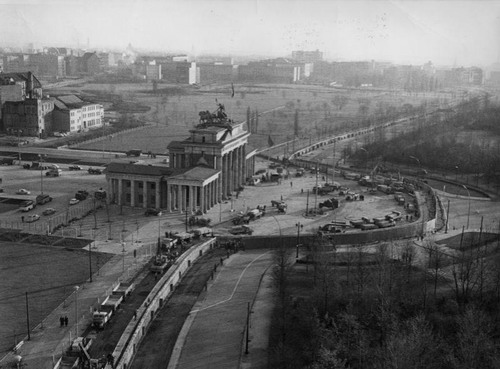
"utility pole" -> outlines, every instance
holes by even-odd
[[[307,190],[307,194],[306,207],[306,216],[308,216],[309,212],[309,190]]]
[[[314,209],[314,213],[316,216],[317,199],[317,195],[319,191],[318,190],[318,178],[319,170],[318,165],[319,167],[319,163],[317,160],[316,165],[316,185],[315,198]]]
[[[26,309],[27,325],[28,340],[30,340],[30,330],[29,317],[29,313],[28,296],[28,292],[25,292]]]
[[[447,215],[445,227],[445,234],[449,233],[448,232],[448,227],[449,215],[450,205],[450,201],[448,198],[447,205]]]
[[[335,174],[336,154],[336,141],[334,141],[333,149],[333,153],[332,170],[332,186],[334,183]]]

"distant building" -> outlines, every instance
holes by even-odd
[[[100,61],[96,53],[92,53],[88,52],[82,56],[80,60],[81,66],[81,72],[87,75],[93,76],[94,75],[100,72]]]
[[[162,79],[169,83],[189,84],[189,71],[192,63],[184,62],[167,62],[160,64],[162,68]]]
[[[302,74],[300,64],[292,60],[281,58],[276,59],[255,62],[251,62],[246,65],[240,65],[238,68],[238,79],[243,82],[248,81],[275,83],[294,83],[300,80]]]
[[[199,83],[203,84],[210,83],[218,82],[223,83],[232,81],[234,76],[234,65],[226,64],[198,63],[199,71],[200,75],[199,79]]]
[[[33,54],[29,56],[29,69],[33,70],[37,75],[46,77],[61,78],[66,76],[66,67],[65,56],[61,55],[43,54]]]
[[[189,70],[189,78],[188,83],[191,84],[198,84],[200,81],[200,69],[197,65],[196,62],[192,62],[190,67]]]
[[[162,79],[162,71],[161,64],[148,64],[145,69],[146,75],[146,79],[149,81],[158,81]]]
[[[318,50],[314,51],[305,51],[299,50],[301,51],[292,51],[292,59],[300,63],[313,63],[318,62],[323,60],[323,53]]]
[[[54,103],[55,107],[53,115],[53,131],[67,132],[74,133],[102,127],[104,124],[104,110],[102,105],[93,103],[85,102],[75,95],[67,95],[54,98]]]

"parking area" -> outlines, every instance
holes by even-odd
[[[83,202],[92,202],[88,199],[78,202],[74,201],[70,204],[78,190],[85,190],[91,194],[106,186],[105,176],[101,174],[90,174],[87,166],[81,166],[81,170],[69,170],[70,164],[59,164],[60,172],[58,176],[46,176],[48,170],[32,169],[26,169],[21,166],[32,162],[25,162],[20,165],[3,166],[0,175],[2,179],[1,187],[3,198],[0,202],[0,221],[3,227],[8,227],[9,223],[20,222],[33,214],[37,214],[41,217],[39,221],[44,222],[61,214],[67,214],[71,208],[85,206],[91,209],[91,205],[84,205]],[[42,193],[53,199],[43,204],[39,204],[33,209],[24,212],[20,210],[20,204],[27,200],[33,200]],[[20,190],[27,190],[26,195],[19,194]],[[53,208],[55,212],[50,213],[49,208]],[[52,163],[44,163],[47,167]],[[104,168],[92,167],[100,170]]]
[[[396,201],[394,194],[387,194],[380,191],[370,191],[369,187],[359,185],[357,181],[345,179],[338,170],[333,177],[331,172],[327,179],[325,174],[320,173],[317,178],[315,172],[305,171],[304,176],[296,177],[298,168],[284,169],[285,178],[278,182],[265,181],[253,186],[246,186],[244,190],[225,205],[231,207],[233,216],[226,216],[227,221],[216,227],[218,235],[229,235],[231,229],[234,225],[231,220],[258,207],[265,206],[265,215],[257,219],[250,220],[248,225],[253,231],[252,235],[289,234],[297,234],[299,221],[300,232],[316,233],[319,226],[332,222],[346,222],[366,218],[370,219],[383,217],[394,212],[401,213],[401,217],[395,224],[400,224],[415,221],[415,214],[407,210],[405,204],[413,202],[413,197],[408,194],[403,194],[406,203]],[[329,184],[335,181],[342,187],[343,191],[336,190],[326,194],[313,194],[313,188],[317,185],[322,185],[328,180]],[[270,163],[266,160],[258,158],[256,165],[256,171],[262,177],[275,172],[276,168],[269,168]],[[338,199],[339,205],[337,209],[322,207],[322,213],[313,211],[332,198]],[[286,206],[286,212],[280,212],[277,206],[273,206],[271,202],[284,202]],[[355,231],[360,229],[346,228],[346,232]],[[346,198],[356,198],[356,200],[346,200]]]

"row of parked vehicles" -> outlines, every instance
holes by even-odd
[[[357,228],[363,230],[372,230],[382,228],[386,228],[395,226],[397,221],[401,220],[402,218],[401,212],[397,211],[393,211],[389,213],[382,217],[376,217],[371,219],[366,217],[363,217],[360,219],[345,221],[333,221],[329,223],[319,227],[318,232],[319,235],[326,235],[345,232],[348,228]]]

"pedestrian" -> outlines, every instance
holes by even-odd
[[[290,185],[291,189],[293,186],[293,182],[291,180]]]
[[[60,316],[60,327],[63,327],[64,325],[64,317],[62,316]]]
[[[303,194],[303,189],[301,189],[301,194]]]
[[[24,223],[25,217],[23,216],[21,216],[22,223]]]
[[[67,326],[68,326],[68,322],[69,320],[67,316],[65,316],[64,319],[64,325]]]
[[[137,310],[135,310],[134,313],[134,320],[138,319],[137,318]]]

